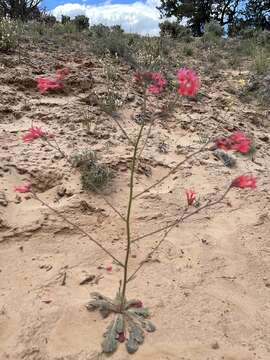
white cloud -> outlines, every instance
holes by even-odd
[[[91,25],[101,23],[108,26],[117,25],[121,25],[126,32],[133,32],[143,34],[158,35],[159,31],[160,13],[156,8],[159,4],[159,0],[146,0],[146,2],[139,1],[129,4],[112,4],[108,1],[102,5],[90,5],[75,3],[68,3],[57,6],[51,13],[59,19],[63,15],[74,17],[77,15],[84,15],[88,17]]]

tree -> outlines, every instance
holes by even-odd
[[[39,6],[42,0],[0,0],[0,12],[3,17],[8,17],[12,19],[19,19],[23,21],[25,21],[33,19],[40,17],[40,13]]]
[[[89,18],[84,15],[79,15],[75,17],[74,20],[73,20],[76,27],[78,31],[82,31],[88,29],[89,29]]]
[[[244,11],[245,23],[245,27],[251,27],[257,29],[266,30],[270,30],[270,0],[249,0],[246,5]]]
[[[61,23],[64,25],[70,22],[71,22],[71,18],[68,16],[62,15],[61,18]]]
[[[157,8],[160,10],[162,17],[168,17],[175,16],[179,22],[187,19],[187,25],[192,31],[194,36],[201,36],[204,31],[205,24],[213,20],[218,21],[221,26],[233,23],[236,19],[242,4],[245,0],[212,0],[208,1],[204,0],[161,0],[161,6]]]

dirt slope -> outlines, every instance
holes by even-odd
[[[87,147],[97,150],[102,160],[114,168],[116,175],[112,183],[105,191],[106,196],[123,214],[126,210],[131,149],[114,123],[95,106],[90,106],[90,116],[98,123],[94,134],[87,134],[81,122],[87,109],[85,100],[93,91],[102,92],[106,84],[100,62],[86,54],[67,54],[52,50],[34,49],[20,60],[15,56],[1,55],[0,114],[0,360],[87,360],[98,358],[101,338],[108,321],[100,319],[99,313],[89,313],[85,307],[92,291],[99,291],[108,296],[114,296],[121,276],[120,270],[114,263],[112,273],[105,271],[112,261],[77,231],[28,195],[17,195],[13,190],[15,185],[31,182],[42,199],[90,232],[114,253],[123,256],[125,226],[99,195],[82,191],[79,174],[62,160],[56,151],[50,149],[39,140],[28,144],[22,143],[21,136],[33,123],[56,135],[60,145],[68,154]],[[132,358],[136,360],[270,360],[270,226],[269,209],[270,173],[269,112],[260,110],[253,105],[241,103],[237,96],[238,82],[243,75],[236,72],[228,72],[215,79],[202,78],[202,99],[198,102],[184,102],[173,116],[158,120],[142,160],[143,167],[136,177],[136,192],[158,179],[189,152],[189,148],[181,149],[189,145],[198,147],[203,137],[231,132],[240,129],[255,137],[258,150],[255,161],[241,157],[237,159],[237,168],[228,169],[210,153],[200,155],[183,165],[176,175],[140,198],[135,205],[133,229],[134,236],[153,230],[179,214],[185,203],[184,189],[195,188],[202,202],[221,193],[235,176],[251,171],[258,179],[257,191],[233,190],[228,197],[228,201],[192,218],[171,232],[167,240],[150,262],[146,264],[128,289],[129,298],[138,297],[150,308],[157,331],[146,338],[145,343]],[[131,135],[137,128],[137,124],[128,116],[139,107],[140,98],[132,83],[132,74],[126,65],[119,67],[119,89],[125,101],[122,112],[126,129]],[[37,92],[34,77],[40,74],[53,74],[60,66],[68,66],[71,71],[65,90],[56,94],[41,95]],[[132,250],[131,271],[160,237],[156,235],[140,242]],[[123,360],[130,358],[121,345],[111,359]],[[95,275],[94,281],[84,285],[79,285],[86,275]],[[161,153],[158,148],[162,140],[168,145],[168,153]]]

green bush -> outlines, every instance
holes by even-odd
[[[70,22],[71,22],[71,18],[68,16],[62,15],[61,18],[61,24],[65,25],[66,24]]]
[[[89,29],[89,18],[84,15],[79,15],[75,17],[74,20],[73,20],[76,27],[78,31],[81,31]]]
[[[9,52],[15,50],[18,44],[19,36],[19,30],[18,23],[12,20],[11,20],[4,18],[0,19],[0,51],[3,52]]]
[[[270,48],[270,32],[269,30],[265,30],[263,31],[259,31],[257,34],[257,43],[261,45],[262,46],[264,46]]]
[[[134,62],[132,56],[132,49],[129,43],[128,38],[125,33],[122,33],[103,26],[98,26],[98,28],[91,28],[91,33],[94,29],[94,35],[92,35],[92,50],[96,55],[100,56],[104,56],[109,53],[112,56],[121,58],[128,62],[132,64]]]
[[[190,41],[192,37],[192,34],[190,30],[184,26],[180,25],[177,21],[171,22],[167,20],[159,24],[160,32],[160,36],[163,37],[168,37],[182,39],[188,41]]]
[[[262,48],[255,48],[254,51],[254,55],[252,63],[252,67],[251,69],[256,73],[260,75],[267,74],[270,69],[270,58],[266,51]]]
[[[257,32],[257,30],[252,28],[244,28],[239,31],[239,36],[243,39],[250,39],[254,38]]]
[[[217,37],[221,37],[224,35],[224,31],[223,27],[217,22],[215,21],[211,21],[205,25],[205,30],[204,34],[205,36],[210,38]]]
[[[70,161],[73,166],[78,168],[81,174],[81,179],[82,185],[84,189],[89,190],[95,191],[100,189],[104,187],[109,181],[112,177],[112,171],[106,164],[100,163],[97,159],[96,153],[92,150],[87,149],[80,152],[76,153],[71,156]]]

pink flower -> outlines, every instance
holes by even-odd
[[[245,134],[239,131],[228,137],[222,138],[216,140],[215,143],[217,147],[218,148],[226,150],[234,150],[244,154],[248,153],[250,149],[250,146],[252,142],[249,138],[247,138]]]
[[[38,77],[37,79],[36,77],[37,85],[38,88],[41,94],[47,91],[48,90],[52,90],[59,89],[63,87],[63,85],[59,79],[55,80],[45,77]]]
[[[161,93],[164,89],[167,83],[166,79],[159,73],[152,73],[151,76],[152,83],[149,85],[147,89],[150,93],[157,94]]]
[[[190,190],[186,190],[186,195],[188,206],[192,206],[194,202],[196,199],[196,193],[194,191]]]
[[[248,153],[250,149],[250,146],[252,142],[249,138],[247,138],[245,134],[239,131],[240,132],[236,132],[229,137],[233,144],[232,145],[232,149],[244,154]]]
[[[22,185],[14,187],[14,191],[20,193],[26,193],[30,192],[31,185],[29,184],[27,185]]]
[[[106,271],[111,272],[112,272],[112,266],[111,265],[107,267],[106,266]]]
[[[177,77],[179,85],[177,90],[180,95],[187,96],[195,96],[198,92],[200,85],[200,81],[198,75],[192,70],[184,68],[182,68],[177,71]]]
[[[164,89],[167,84],[166,80],[160,73],[156,72],[136,72],[134,76],[135,81],[138,83],[144,84],[148,85],[147,89],[150,93],[157,94],[161,93]]]
[[[243,189],[246,188],[255,189],[256,187],[256,177],[255,177],[251,175],[241,175],[233,180],[231,184],[231,187],[235,187]]]
[[[56,78],[59,80],[64,80],[64,79],[68,74],[69,76],[70,70],[68,68],[64,68],[62,69],[58,69],[56,72]]]
[[[40,138],[46,135],[44,131],[41,128],[37,127],[31,127],[26,134],[22,136],[23,141],[26,142],[31,141],[35,139]]]

